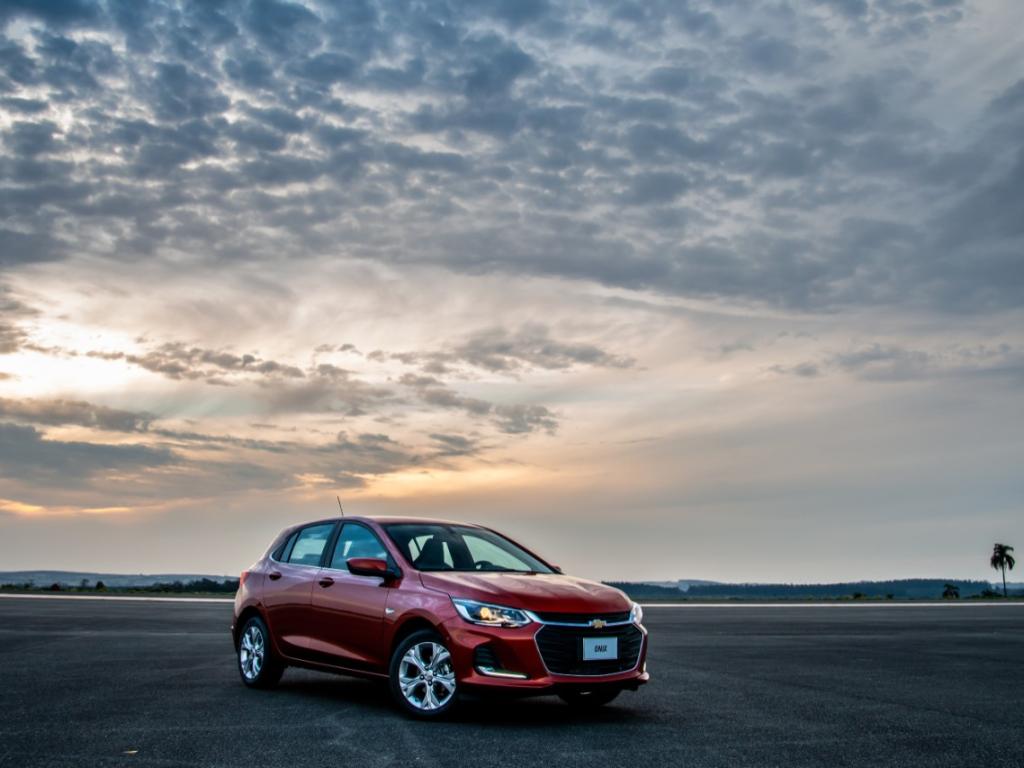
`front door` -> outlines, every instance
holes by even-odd
[[[315,634],[310,640],[311,657],[350,668],[381,671],[387,662],[387,649],[382,647],[383,630],[386,605],[390,589],[384,585],[384,578],[356,575],[349,572],[345,561],[352,558],[380,558],[392,562],[390,555],[376,534],[368,527],[360,523],[346,522],[342,527],[330,560],[318,575],[312,598],[315,619]]]

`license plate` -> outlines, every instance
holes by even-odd
[[[618,656],[617,637],[602,637],[598,638],[583,638],[583,661],[596,660],[615,660]]]

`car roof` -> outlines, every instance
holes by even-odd
[[[482,527],[476,524],[463,521],[458,521],[436,518],[409,516],[382,516],[371,515],[361,518],[381,524],[426,524],[457,525],[469,527]],[[346,518],[344,519],[355,519],[357,518]]]
[[[381,516],[373,515],[351,516],[347,515],[295,523],[287,528],[292,530],[313,525],[328,523],[335,523],[339,521],[360,522],[370,522],[383,525],[394,524],[428,524],[455,525],[478,528],[483,527],[473,523],[435,518],[408,516]]]

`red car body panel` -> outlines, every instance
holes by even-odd
[[[426,572],[420,574],[423,586],[448,594],[537,612],[586,613],[606,613],[630,610],[633,602],[619,590],[597,583],[560,574],[535,574],[529,575],[510,573]]]
[[[274,638],[282,654],[295,656],[307,647],[309,626],[308,617],[311,604],[313,583],[306,568],[283,563],[269,562],[265,571],[254,569],[250,573],[259,573],[262,586],[259,596],[267,624],[274,627]]]
[[[354,575],[344,571],[325,568],[319,570],[313,590],[310,619],[311,633],[311,649],[317,659],[322,654],[328,657],[334,657],[344,664],[362,668],[380,665],[380,652],[385,634],[385,608],[394,589],[382,586],[382,578]]]
[[[283,531],[259,561],[249,568],[236,596],[232,630],[236,640],[243,617],[256,612],[266,621],[274,648],[290,664],[359,675],[386,676],[392,652],[403,635],[412,629],[429,625],[443,636],[450,651],[460,687],[539,693],[566,686],[593,688],[604,685],[634,688],[646,682],[647,631],[640,625],[633,625],[643,634],[636,664],[623,671],[598,675],[571,675],[550,673],[539,650],[537,635],[546,625],[535,623],[519,628],[482,626],[465,621],[454,609],[453,596],[544,614],[620,614],[630,611],[633,602],[621,591],[602,584],[557,573],[525,574],[502,572],[417,571],[381,527],[391,523],[447,523],[410,518],[343,518],[330,522],[363,525],[376,533],[400,571],[395,577],[361,576],[342,570],[277,562],[270,556],[295,530],[317,523],[307,523]],[[474,664],[474,651],[485,643],[496,653],[504,668],[525,676],[516,678],[484,674]]]

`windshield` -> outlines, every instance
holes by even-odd
[[[419,571],[465,571],[490,572],[554,573],[551,568],[506,538],[487,530],[467,526],[432,524],[401,524],[384,525],[385,530],[413,566]]]

